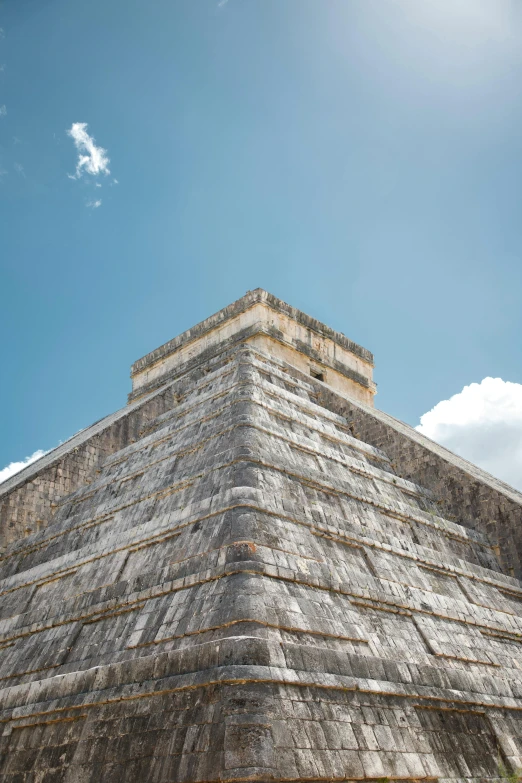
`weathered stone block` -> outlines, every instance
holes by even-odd
[[[158,782],[374,780],[378,778],[472,780],[498,777],[498,761],[514,769],[522,753],[522,585],[510,573],[509,535],[520,536],[521,498],[360,400],[372,392],[370,353],[264,293],[253,294],[135,364],[133,402],[124,410],[95,425],[0,490],[6,548],[0,560],[0,781],[137,781]]]

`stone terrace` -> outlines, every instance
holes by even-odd
[[[44,527],[9,544],[0,559],[0,778],[1,783],[116,781],[152,782],[405,780],[478,781],[500,779],[499,764],[509,770],[522,766],[522,584],[498,562],[499,545],[469,512],[447,514],[436,480],[425,486],[400,466],[400,429],[393,449],[376,443],[393,421],[248,341],[238,341],[184,371],[131,407],[132,433],[97,454],[88,479],[53,495],[51,512]]]

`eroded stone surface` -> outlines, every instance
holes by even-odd
[[[100,459],[91,482],[60,498],[48,528],[10,544],[0,562],[0,780],[8,783],[93,781],[309,781],[399,779],[481,780],[498,777],[499,760],[508,768],[522,766],[522,585],[502,570],[485,532],[444,517],[438,494],[399,475],[397,458],[355,436],[352,419],[334,410],[334,392],[283,362],[241,342],[167,385],[156,417],[144,416],[134,441]]]

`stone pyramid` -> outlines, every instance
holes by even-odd
[[[0,782],[5,783],[187,782],[233,781],[472,780],[502,779],[522,765],[522,585],[519,581],[522,495],[373,408],[372,356],[367,350],[259,289],[134,364],[132,393],[127,407],[88,428],[0,487],[3,548],[0,564]]]

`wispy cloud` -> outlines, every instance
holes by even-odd
[[[78,159],[75,174],[67,176],[73,179],[79,179],[85,172],[93,176],[97,176],[101,174],[108,175],[110,172],[109,166],[110,160],[105,149],[96,145],[95,140],[87,131],[88,123],[73,123],[70,129],[67,130],[67,135],[72,138],[78,153]]]
[[[102,203],[102,199],[98,199],[96,200],[90,200],[86,202],[86,206],[90,208],[95,209],[100,207]]]
[[[479,383],[473,383],[448,399],[440,402],[421,417],[418,431],[522,491],[522,384],[507,382],[499,378],[486,377]]]
[[[0,27],[0,39],[3,38],[5,38],[5,29]]]
[[[217,5],[218,8],[222,8],[230,1],[228,0],[219,0],[218,4]]]
[[[4,468],[0,470],[0,484],[18,472],[43,456],[48,452],[42,450],[38,450],[22,461],[12,462]]]
[[[2,64],[0,64],[0,73],[1,73],[5,72],[6,68],[6,64],[4,63]]]
[[[1,105],[0,106],[0,117],[3,117],[7,115],[7,109],[5,104]]]
[[[6,177],[8,172],[5,169],[1,168],[0,169],[0,182],[2,182],[4,178],[5,177]]]
[[[14,170],[21,176],[24,178],[26,177],[25,171],[23,166],[21,163],[15,162],[13,165]]]

